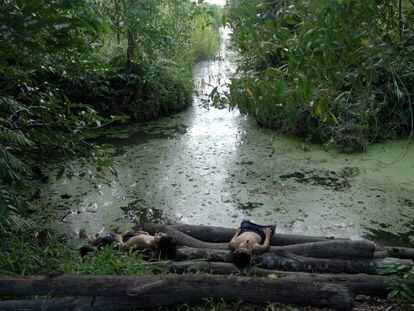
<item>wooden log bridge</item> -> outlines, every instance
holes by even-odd
[[[24,300],[0,301],[0,310],[14,310],[19,307],[43,310],[65,310],[69,304],[71,309],[94,310],[116,310],[128,308],[148,309],[185,303],[198,303],[204,298],[221,298],[229,300],[241,300],[253,302],[277,302],[308,306],[333,308],[339,310],[351,310],[355,298],[349,289],[341,285],[326,283],[316,284],[295,279],[252,278],[248,277],[213,275],[171,275],[139,276],[82,276],[72,275],[20,277],[0,276],[0,296],[13,296],[17,297],[54,295],[61,296],[70,296],[65,298],[53,298],[48,301],[40,300],[22,301]],[[96,299],[91,299],[92,295]]]

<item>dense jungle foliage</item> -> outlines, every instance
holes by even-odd
[[[220,43],[218,28],[221,13],[218,7],[186,0],[149,1],[115,0],[108,1],[92,0],[55,0],[51,1],[3,0],[0,4],[0,218],[4,220],[13,213],[18,205],[17,198],[9,190],[21,186],[32,173],[43,179],[47,178],[32,160],[40,163],[43,155],[70,156],[87,153],[95,157],[98,166],[110,165],[110,160],[96,155],[100,151],[85,140],[85,132],[116,122],[129,121],[143,121],[177,111],[189,105],[192,97],[192,66],[195,61],[214,56]]]
[[[230,94],[227,99],[243,113],[254,116],[260,124],[313,140],[339,145],[344,152],[363,151],[367,143],[383,139],[411,135],[413,130],[414,70],[414,2],[406,0],[368,0],[364,1],[344,0],[282,0],[278,1],[264,0],[229,0],[227,21],[233,29],[233,40],[241,54],[241,77],[232,81]]]

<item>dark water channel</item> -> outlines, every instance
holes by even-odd
[[[251,120],[234,111],[214,109],[204,102],[212,87],[226,82],[235,73],[235,53],[227,49],[228,32],[224,31],[220,54],[217,59],[200,63],[195,67],[196,93],[193,106],[182,113],[142,125],[135,125],[112,129],[98,140],[114,145],[116,176],[108,174],[105,179],[78,177],[51,181],[41,189],[41,198],[33,203],[41,208],[45,225],[59,228],[63,232],[75,232],[84,227],[91,233],[102,232],[117,226],[122,229],[148,221],[167,221],[236,227],[244,216],[258,222],[278,224],[277,231],[357,238],[368,237],[384,244],[407,244],[409,236],[414,230],[414,148],[410,148],[403,158],[399,159],[406,149],[407,141],[390,142],[369,146],[366,153],[349,155],[323,150],[321,146],[314,145],[304,148],[301,140],[285,137],[259,127]],[[69,163],[80,172],[94,172],[94,167],[86,159]],[[48,171],[53,177],[56,167],[51,166]]]

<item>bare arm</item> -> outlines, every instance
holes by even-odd
[[[141,234],[150,235],[148,232],[140,230],[139,230],[135,233],[137,234]]]
[[[118,246],[121,250],[125,250],[129,249],[130,246],[126,243],[123,242],[123,240],[122,235],[113,231],[111,233],[115,238],[116,242]]]
[[[265,240],[263,243],[263,245],[257,244],[257,243],[253,245],[252,249],[254,250],[252,251],[262,252],[266,252],[264,251],[268,250],[270,243],[270,239],[272,232],[269,228],[265,228],[267,229],[264,229],[265,236]]]
[[[232,251],[233,250],[237,247],[237,243],[236,239],[240,233],[241,232],[240,228],[238,228],[235,233],[235,234],[229,243],[229,247]]]

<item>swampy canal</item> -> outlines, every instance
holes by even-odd
[[[356,238],[367,237],[383,244],[405,245],[414,229],[414,148],[407,149],[407,140],[370,145],[366,153],[350,155],[342,154],[334,150],[325,150],[319,145],[304,146],[303,141],[286,137],[259,127],[251,119],[241,116],[238,112],[209,107],[205,100],[212,87],[225,84],[236,70],[236,55],[229,48],[229,32],[222,31],[223,40],[219,56],[214,60],[199,63],[194,69],[196,88],[193,106],[184,112],[146,124],[111,128],[98,141],[113,144],[116,175],[107,174],[105,179],[90,177],[75,177],[56,180],[52,177],[48,184],[41,186],[39,199],[32,203],[40,207],[45,225],[57,228],[64,232],[73,233],[84,227],[91,233],[103,232],[114,226],[123,229],[149,221],[164,221],[236,227],[244,217],[263,223],[278,223],[277,231]],[[87,159],[68,163],[79,172],[94,172],[95,168]],[[57,166],[49,166],[49,176],[56,176]]]

